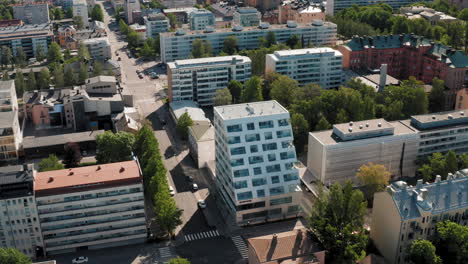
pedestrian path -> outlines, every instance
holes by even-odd
[[[160,247],[162,248],[158,248],[158,252],[160,257],[163,258],[169,258],[173,256],[173,254],[170,247]]]
[[[247,259],[248,257],[248,249],[245,242],[242,238],[241,236],[235,236],[231,238],[232,240],[239,252],[242,257],[242,258]]]
[[[219,232],[216,230],[211,230],[209,231],[201,232],[193,234],[188,234],[184,236],[185,241],[187,242],[201,239],[205,239],[207,238],[220,236]]]

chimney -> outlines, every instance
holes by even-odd
[[[119,171],[121,173],[125,171],[125,168],[123,167],[121,167]]]
[[[379,84],[379,88],[378,92],[382,92],[386,85],[387,75],[387,64],[382,64],[380,68],[380,75]]]
[[[441,181],[441,175],[437,175],[436,174],[435,183],[440,183]]]

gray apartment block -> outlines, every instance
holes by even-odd
[[[352,7],[353,5],[362,6],[374,5],[377,4],[382,3],[390,5],[393,9],[397,9],[403,6],[406,6],[414,3],[423,2],[418,0],[327,0],[325,5],[326,15],[334,15],[343,9]]]
[[[207,10],[203,9],[193,10],[189,15],[190,29],[193,30],[202,30],[206,29],[206,27],[214,26],[215,24],[215,18],[214,14]]]
[[[50,22],[49,11],[49,7],[48,3],[44,2],[37,3],[29,3],[22,5],[14,5],[13,7],[14,19],[20,19],[26,24],[42,24]]]
[[[159,14],[150,14],[147,16],[143,17],[144,23],[146,27],[146,34],[148,38],[153,38],[157,37],[159,33],[166,32],[168,32],[170,27],[170,23],[168,18],[163,14],[161,13],[157,13]]]
[[[320,46],[336,43],[337,25],[330,22],[325,22],[318,20],[308,24],[298,24],[291,21],[286,25],[271,25],[264,23],[259,27],[246,27],[236,26],[232,29],[210,29],[203,31],[191,31],[187,32],[182,30],[160,34],[160,49],[161,57],[163,62],[168,62],[180,59],[186,59],[190,57],[192,50],[192,42],[196,39],[201,39],[209,42],[211,45],[215,54],[221,52],[226,38],[233,35],[238,38],[238,50],[249,49],[254,49],[260,47],[259,37],[266,37],[269,31],[275,33],[277,42],[285,42],[293,35],[297,35],[301,40],[304,47],[309,45]]]
[[[239,25],[246,27],[253,26],[259,26],[261,21],[261,14],[257,9],[250,7],[246,7],[242,8],[238,8],[234,13],[233,16],[233,20],[234,24]]]

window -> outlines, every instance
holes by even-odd
[[[288,120],[286,119],[282,119],[278,120],[278,126],[281,126],[279,127],[284,126],[288,126],[289,124]]]
[[[239,124],[235,125],[231,125],[227,126],[227,131],[230,132],[241,132],[242,130],[242,126]]]
[[[230,161],[232,167],[234,167],[244,165],[244,161],[241,157],[240,159],[234,159]]]
[[[296,213],[300,211],[300,206],[298,205],[292,205],[294,206],[289,206],[288,209],[288,213]]]
[[[290,196],[288,197],[287,197],[275,199],[270,200],[270,206],[281,205],[281,204],[292,203],[292,197]]]
[[[248,123],[247,126],[247,130],[254,130],[255,128],[255,127],[254,123]]]
[[[237,182],[234,182],[234,188],[237,189],[247,188],[247,181],[241,181]]]
[[[231,148],[230,152],[232,156],[233,155],[238,155],[245,154],[246,152],[245,147],[238,147],[236,148]]]
[[[278,215],[282,213],[282,208],[274,208],[276,209],[269,210],[268,213],[270,215]]]
[[[290,144],[291,146],[290,141],[284,141],[280,144],[282,144],[282,148],[289,148]]]
[[[235,144],[240,143],[240,137],[238,136],[231,136],[229,137],[228,138],[228,144]]]
[[[246,191],[248,192],[237,193],[237,199],[240,200],[245,200],[252,199],[253,195],[252,197],[252,192],[250,191]]]
[[[243,169],[239,170],[235,170],[234,173],[234,177],[236,178],[240,177],[244,177],[249,176],[249,170],[247,169]]]
[[[252,184],[254,187],[261,186],[267,184],[267,180],[264,178],[256,178],[252,179]]]
[[[272,183],[273,184],[275,184],[280,182],[279,177],[280,176],[273,176],[271,177]]]
[[[253,157],[249,157],[249,164],[253,164],[262,163],[264,161],[262,156],[251,156]]]
[[[277,148],[277,144],[275,143],[269,143],[267,144],[262,144],[262,147],[263,151],[274,150],[278,149]]]
[[[271,153],[267,155],[268,159],[268,161],[276,161],[276,154],[275,153]]]
[[[274,126],[273,121],[269,120],[271,121],[267,121],[259,122],[259,128],[262,129],[269,128],[273,128]]]
[[[279,164],[275,164],[277,165],[271,165],[266,167],[267,173],[275,172],[279,172],[281,169]]]
[[[270,194],[271,196],[283,194],[284,192],[284,187],[282,186],[277,186],[279,187],[270,188]]]
[[[260,198],[265,197],[265,190],[261,189],[262,190],[257,190],[257,197]]]
[[[248,142],[259,141],[260,139],[260,135],[258,134],[247,134],[249,135],[245,135],[245,139],[247,143]]]
[[[280,155],[281,160],[290,159],[295,158],[295,156],[294,152],[281,152]]]
[[[279,131],[276,131],[277,137],[279,138],[290,137],[291,135],[291,131],[289,130],[283,130]]]
[[[250,148],[250,152],[253,153],[254,153],[258,152],[258,146],[256,145],[251,145]]]
[[[283,177],[284,182],[293,181],[298,179],[298,178],[297,174],[293,173],[288,173],[290,174],[284,174]]]
[[[293,167],[293,163],[292,162],[290,163],[285,163],[285,169],[287,170],[291,170]]]
[[[273,138],[272,136],[272,132],[265,132],[264,134],[265,140],[269,140]]]
[[[254,175],[257,175],[262,174],[262,168],[260,167],[256,167],[252,170],[254,171]]]

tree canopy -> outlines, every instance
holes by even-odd
[[[221,89],[217,89],[213,100],[213,105],[215,106],[228,105],[232,103],[232,96],[229,89],[227,88],[225,88]]]
[[[0,248],[0,263],[5,264],[28,264],[32,263],[31,259],[27,256],[21,252],[16,249],[12,248]]]
[[[96,4],[93,8],[91,14],[91,19],[96,21],[100,21],[103,22],[104,20],[104,16],[103,11],[100,5]]]
[[[243,87],[242,83],[236,80],[232,80],[228,83],[228,87],[227,88],[229,89],[231,96],[232,94],[232,99],[233,103],[239,103],[241,102],[241,98]]]
[[[187,112],[186,112],[182,114],[177,121],[176,129],[181,135],[183,139],[187,139],[188,135],[188,128],[193,125],[193,121],[190,116]]]
[[[464,226],[450,221],[442,221],[437,223],[436,233],[435,238],[436,252],[442,259],[444,263],[450,263],[457,264],[468,263],[468,226]]]
[[[358,170],[356,175],[359,181],[365,188],[365,193],[368,201],[372,201],[374,193],[381,191],[388,185],[391,174],[384,165],[379,164],[375,164],[370,162],[370,163],[362,165]]]
[[[242,101],[245,102],[252,102],[261,101],[263,100],[262,93],[262,83],[260,77],[254,76],[252,78],[247,81],[246,80],[245,86],[242,93]]]
[[[169,264],[190,264],[190,261],[184,258],[176,257],[178,258],[174,258],[169,261]]]
[[[409,259],[411,263],[416,264],[441,264],[442,262],[439,256],[436,255],[436,249],[432,243],[430,241],[421,239],[417,239],[412,242],[410,247],[409,250]]]
[[[65,168],[64,166],[54,154],[50,154],[48,158],[45,158],[40,161],[38,165],[39,167],[39,172],[51,171],[56,170],[60,170]]]
[[[237,51],[238,40],[236,36],[234,35],[230,35],[232,36],[228,36],[224,41],[224,44],[223,51],[228,54],[231,55],[235,54]]]
[[[96,138],[97,150],[96,159],[98,163],[103,164],[123,161],[132,160],[132,151],[135,140],[135,136],[133,134],[121,131],[114,134],[112,131],[107,131],[102,134],[97,135]]]

